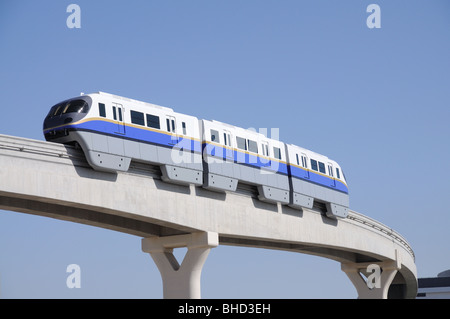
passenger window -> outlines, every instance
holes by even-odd
[[[240,137],[236,137],[237,146],[238,148],[243,150],[247,150],[246,143],[246,139]]]
[[[331,177],[333,177],[333,167],[330,165],[328,165],[328,172]]]
[[[114,120],[117,120],[116,108],[117,107],[113,106],[113,116]]]
[[[144,119],[144,115],[143,113],[131,110],[130,112],[131,114],[131,122],[134,124],[143,125],[144,127],[145,123]],[[120,115],[119,113],[119,117],[120,119]],[[120,112],[120,107],[119,110]]]
[[[268,143],[266,142],[262,142],[261,147],[262,145],[262,154],[265,156],[269,156],[268,147]]]
[[[168,118],[166,118],[167,131],[170,132],[175,133],[175,119],[172,117]]]
[[[336,174],[338,179],[340,179],[340,173],[339,168],[336,167]]]
[[[217,130],[210,129],[212,130],[210,130],[211,134],[211,141],[214,142],[218,143],[220,142],[219,139],[219,134]]]
[[[99,115],[102,117],[106,117],[106,113],[105,104],[101,103],[98,103],[99,109]]]
[[[280,148],[276,147],[273,147],[274,154],[274,158],[282,160],[281,159],[281,152]]]
[[[182,125],[183,135],[186,135],[186,123],[184,122],[182,122]]]
[[[160,123],[159,116],[152,115],[150,114],[146,114],[147,126],[153,128],[160,129]]]
[[[325,167],[324,163],[320,162],[319,163],[319,170],[320,172],[325,174]]]
[[[225,131],[223,134],[224,138],[224,145],[229,146],[231,146],[231,134],[229,132]]]
[[[299,161],[299,157],[297,153],[296,156],[297,165],[300,165]]]
[[[306,155],[303,155],[301,156],[302,160],[302,165],[304,168],[308,168],[307,163],[307,159]]]
[[[248,140],[248,150],[251,152],[258,153],[258,149],[257,142],[250,140]]]
[[[311,159],[311,168],[316,171],[318,171],[318,165],[316,160]]]
[[[122,118],[122,109],[123,108],[119,107],[118,108],[119,121],[122,122],[123,121]]]

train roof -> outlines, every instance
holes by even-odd
[[[287,143],[285,144],[291,147],[296,148],[300,150],[305,153],[307,153],[316,157],[317,158],[322,158],[323,160],[327,160],[331,162],[337,162],[332,159],[331,159],[327,156],[313,151],[297,145],[293,144],[287,144]]]
[[[100,91],[96,92],[91,94],[97,94],[105,96],[119,100],[121,100],[134,103],[135,104],[139,104],[152,107],[155,108],[172,112],[174,112],[172,108],[161,106],[154,104],[141,101],[129,98],[116,95]]]

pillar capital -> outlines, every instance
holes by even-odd
[[[401,263],[398,257],[397,251],[395,251],[395,260],[382,261],[378,262],[350,263],[342,263],[341,268],[346,274],[352,282],[357,290],[359,299],[387,299],[389,288],[396,274],[401,268]]]
[[[187,247],[188,249],[193,248],[208,247],[212,248],[218,246],[219,244],[218,234],[213,232],[196,232],[192,233],[180,235],[168,236],[161,237],[155,236],[142,239],[142,251],[150,253],[152,252],[165,251],[176,248]]]
[[[149,253],[160,271],[163,283],[163,290],[164,298],[200,298],[201,294],[200,278],[202,269],[211,248],[218,246],[219,242],[217,233],[211,232],[195,232],[195,233],[180,235],[160,237],[154,236],[142,239],[142,251]],[[187,247],[187,251],[181,266],[173,254],[173,248]]]

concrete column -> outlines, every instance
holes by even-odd
[[[197,232],[191,234],[161,237],[151,237],[142,239],[142,250],[149,253],[160,271],[163,283],[163,297],[166,299],[197,299],[201,298],[201,287],[200,280],[202,268],[211,248],[218,246],[218,234],[211,232]],[[187,252],[180,266],[173,253],[173,248],[187,247]]]
[[[357,291],[359,299],[387,299],[389,288],[397,272],[402,267],[398,259],[395,261],[391,261],[368,263],[342,263],[341,268],[353,283]],[[365,274],[367,280],[361,275]]]

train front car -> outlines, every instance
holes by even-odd
[[[43,130],[45,138],[48,141],[65,144],[72,144],[76,142],[70,133],[76,126],[76,123],[85,118],[91,108],[92,100],[90,96],[82,96],[66,100],[55,105],[51,108],[43,123]]]
[[[127,171],[132,159],[124,155],[123,146],[120,150],[121,140],[125,135],[122,108],[119,104],[114,104],[121,108],[118,110],[119,118],[115,121],[105,119],[105,103],[110,103],[108,96],[104,96],[99,93],[93,93],[69,99],[59,103],[53,106],[44,121],[43,128],[44,135],[47,141],[71,145],[75,145],[81,147],[90,166],[96,170],[101,171],[110,172]],[[112,135],[120,140],[117,143],[116,138],[111,138],[106,135]]]
[[[94,170],[113,173],[128,171],[132,161],[160,167],[163,181],[186,185],[192,184],[197,185],[202,185],[202,159],[198,118],[175,112],[170,108],[160,106],[103,92],[97,92],[66,100],[53,106],[44,121],[44,134],[47,141],[80,146],[89,164]]]

